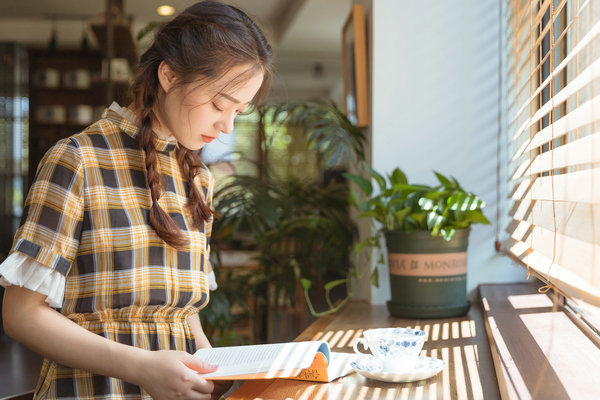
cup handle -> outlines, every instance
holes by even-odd
[[[353,344],[353,349],[355,353],[360,354],[371,355],[368,353],[364,353],[360,351],[359,352],[358,345],[360,343],[362,343],[365,350],[366,350],[369,348],[367,342],[363,337],[355,339],[355,340]]]

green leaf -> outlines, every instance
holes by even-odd
[[[372,194],[373,190],[372,186],[370,181],[360,176],[352,174],[344,173],[346,174],[343,174],[347,179],[355,183],[356,183],[366,196],[370,196]]]
[[[336,287],[347,282],[347,279],[339,279],[327,283],[323,286],[327,293],[328,292],[335,287]]]
[[[435,203],[432,199],[426,198],[420,198],[418,202],[419,205],[422,210],[428,210],[426,211],[434,210],[436,207],[436,201]]]
[[[327,137],[329,132],[333,131],[331,127],[329,126],[325,126],[314,129],[310,134],[307,134],[307,141],[310,149],[314,151],[315,150],[321,150],[316,145],[317,138],[318,140],[320,136],[322,136]],[[306,130],[310,131],[308,128]]]
[[[356,253],[360,253],[364,248],[369,247],[374,247],[376,244],[376,238],[372,237],[369,237],[365,239],[356,244],[354,251]]]
[[[379,213],[373,210],[369,210],[362,213],[357,217],[361,218],[365,218],[368,217],[375,218],[379,217]]]
[[[410,216],[416,223],[421,224],[425,221],[426,218],[426,214],[420,213],[412,213]]]
[[[434,171],[434,173],[442,185],[447,188],[451,188],[455,186],[452,181],[440,173]]]
[[[456,231],[454,228],[447,229],[443,228],[440,231],[440,232],[442,236],[446,241],[450,241],[454,235]]]
[[[311,281],[308,279],[304,278],[300,278],[300,282],[304,290],[309,290],[312,285],[312,281]]]
[[[376,181],[380,187],[381,191],[385,191],[386,187],[387,187],[386,183],[385,178],[373,169],[368,163],[364,162],[363,164],[365,168]]]
[[[396,168],[389,177],[390,183],[391,181],[392,186],[398,184],[407,184],[408,180],[406,176],[403,171],[398,168]]]
[[[376,287],[379,288],[379,281],[378,272],[378,268],[374,268],[372,271],[370,278],[370,284]]]
[[[327,169],[331,169],[343,161],[346,157],[341,147],[339,146],[330,146],[328,151],[325,153],[323,153],[323,161]]]
[[[444,221],[444,217],[443,216],[436,213],[436,212],[433,211],[427,214],[427,225],[428,229],[432,231],[432,235],[437,235],[439,230],[441,227]]]
[[[424,194],[423,197],[428,199],[437,200],[447,197],[450,193],[448,190],[439,191],[435,190],[431,191]]]
[[[456,179],[457,178],[452,177],[451,178],[455,185],[456,189],[463,191],[463,190],[459,183]]]
[[[397,211],[394,215],[399,226],[401,227],[403,224],[406,217],[411,210],[411,208],[404,208],[404,209]]]
[[[461,218],[461,221],[472,223],[490,224],[490,222],[484,215],[481,210],[475,210],[473,211],[465,211],[463,214],[463,218]]]
[[[423,185],[413,185],[405,184],[399,183],[401,184],[394,184],[392,187],[393,191],[403,191],[414,192],[430,190],[431,189],[429,186]]]
[[[388,204],[388,207],[394,211],[396,211],[399,206],[400,208],[403,204],[405,199],[399,194],[395,194],[397,195],[392,195],[392,197]]]
[[[363,210],[364,205],[361,200],[357,193],[353,190],[350,190],[349,197],[349,204],[353,206],[359,210]]]
[[[449,209],[454,210],[461,211],[465,211],[472,210],[470,211],[478,210],[486,206],[486,203],[473,194],[471,193],[459,192],[450,196],[447,201],[447,205]]]

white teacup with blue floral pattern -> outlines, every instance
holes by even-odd
[[[358,350],[358,344],[362,343],[364,348],[370,350],[372,354],[382,365],[385,371],[404,370],[414,365],[426,339],[426,332],[422,330],[407,328],[378,328],[363,331],[363,337],[356,339],[353,344],[354,351],[359,354],[365,354]]]

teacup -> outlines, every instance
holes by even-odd
[[[354,341],[353,346],[354,351],[359,354],[366,354],[358,351],[358,344],[362,343],[364,348],[370,350],[373,356],[380,361],[384,369],[388,371],[399,370],[409,368],[416,363],[419,354],[424,344],[426,337],[426,332],[422,330],[406,328],[378,328],[363,331],[363,337],[358,338]]]

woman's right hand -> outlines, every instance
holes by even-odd
[[[214,388],[213,383],[202,378],[198,373],[208,373],[213,372],[219,367],[210,365],[183,351],[162,350],[160,351],[150,351],[146,353],[139,371],[137,382],[133,382],[145,390],[156,400],[178,400],[189,399],[193,400],[210,399]]]

